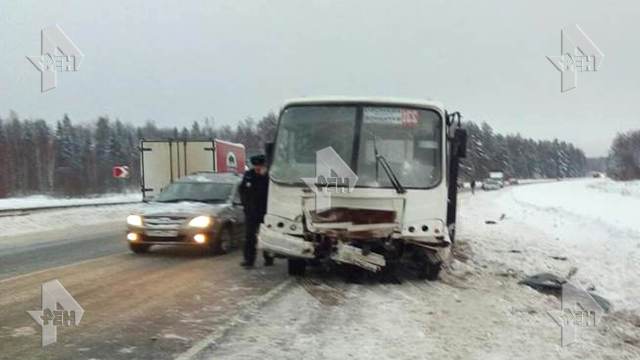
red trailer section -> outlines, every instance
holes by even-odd
[[[245,158],[245,148],[243,144],[232,143],[216,139],[215,140],[216,172],[232,172],[240,174],[244,173],[246,159]]]

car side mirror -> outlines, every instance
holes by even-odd
[[[242,201],[240,199],[234,198],[232,201],[232,205],[236,206],[240,206],[242,205]]]

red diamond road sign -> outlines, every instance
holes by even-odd
[[[112,174],[114,178],[118,178],[125,179],[129,177],[129,167],[127,166],[114,166],[112,169]]]

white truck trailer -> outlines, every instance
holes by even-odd
[[[460,127],[460,113],[448,113],[441,104],[429,101],[376,98],[317,98],[292,100],[285,103],[280,112],[275,143],[267,145],[266,151],[270,162],[270,182],[267,214],[259,232],[259,247],[288,259],[289,274],[303,275],[307,264],[330,261],[378,272],[406,262],[423,278],[436,279],[455,237],[458,166],[466,151],[466,131]]]
[[[150,140],[142,139],[139,144],[141,171],[141,189],[144,200],[149,200],[156,196],[167,185],[184,176],[202,172],[233,173],[242,174],[245,170],[245,149],[244,145],[216,139],[202,140],[184,140],[164,139]]]

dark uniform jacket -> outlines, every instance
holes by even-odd
[[[261,223],[267,210],[268,185],[269,181],[268,175],[261,176],[256,173],[253,168],[245,173],[239,186],[239,190],[247,222],[254,221]]]

